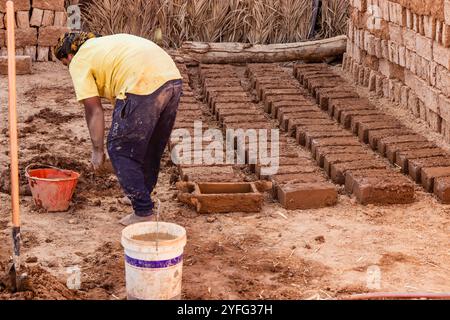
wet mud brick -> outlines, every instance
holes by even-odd
[[[410,132],[410,133],[406,134],[398,133],[400,134],[384,137],[378,140],[377,145],[377,149],[380,154],[384,156],[386,155],[386,146],[393,143],[415,142],[426,142],[427,140],[426,138],[420,135],[416,134]]]
[[[280,128],[284,131],[295,132],[291,130],[290,131],[289,123],[297,119],[317,119],[328,120],[328,117],[321,112],[317,109],[314,111],[293,113],[283,114],[279,120]]]
[[[307,149],[311,149],[311,144],[314,139],[327,138],[337,138],[354,137],[348,132],[343,130],[335,131],[326,131],[322,130],[320,131],[307,131],[305,134],[305,146]]]
[[[212,97],[210,107],[213,113],[215,113],[215,105],[218,103],[253,103],[253,102],[251,98],[247,96],[240,95],[238,96],[222,96]]]
[[[318,112],[318,110],[317,106],[313,105],[308,105],[302,106],[297,106],[287,107],[283,107],[277,108],[279,109],[275,111],[277,115],[276,118],[277,119],[281,122],[284,114],[294,114],[309,112],[314,112],[312,113]],[[274,113],[270,114],[273,115],[273,114]]]
[[[250,98],[247,93],[242,90],[243,91],[237,92],[218,92],[212,93],[209,95],[209,99],[206,103],[210,106],[211,110],[212,108],[213,101],[218,102],[219,98],[221,103],[223,100],[224,99],[229,98],[233,100],[231,101],[236,101],[248,102],[246,101],[241,101],[244,99]]]
[[[371,104],[367,98],[333,98],[329,100],[328,111],[329,115],[338,121],[340,120],[340,112],[347,110],[375,110],[375,107]]]
[[[284,157],[280,154],[279,158],[278,159],[278,165],[281,166],[293,166],[302,164],[310,162],[311,160],[307,158],[303,157],[296,157],[298,156],[292,157]],[[261,168],[269,166],[271,165],[266,164],[261,164],[258,160],[258,163],[251,166],[251,170],[259,175]]]
[[[394,141],[395,138],[402,137],[407,137],[412,136],[408,139],[415,139],[419,142],[427,141],[425,139],[419,140],[420,136],[415,134],[410,130],[406,128],[402,129],[395,128],[393,129],[387,129],[375,130],[369,131],[368,139],[370,147],[374,150],[379,151],[378,148],[380,141]],[[384,150],[385,149],[381,148],[383,152],[384,157]],[[401,142],[409,142],[407,141],[398,141]]]
[[[272,104],[275,102],[288,101],[293,101],[304,102],[305,98],[304,96],[298,93],[297,94],[289,95],[270,95],[266,96],[263,102],[264,104],[264,111],[267,113],[271,113],[272,108]]]
[[[362,122],[363,124],[372,123],[376,123],[374,122],[381,123],[379,122],[385,123],[398,122],[394,117],[388,116],[384,114],[380,114],[378,113],[374,115],[369,115],[365,114],[361,115],[357,115],[352,117],[351,118],[350,128],[353,133],[358,134],[359,132],[359,126]]]
[[[435,178],[434,187],[434,193],[440,201],[444,204],[450,204],[450,177],[437,177],[439,178]]]
[[[396,156],[397,152],[398,152],[423,149],[428,148],[434,148],[438,147],[433,143],[428,141],[424,141],[420,142],[407,142],[393,143],[385,144],[385,156],[392,164],[396,163]]]
[[[195,97],[191,97],[183,96],[180,99],[180,104],[197,104],[198,102],[196,98]]]
[[[335,90],[331,90],[319,89],[321,90],[317,90],[316,99],[318,100],[316,100],[320,107],[324,110],[328,110],[329,104],[329,100],[335,98],[356,98],[360,96],[355,92],[350,89],[344,89],[337,91],[337,89]]]
[[[381,161],[376,160],[375,159],[370,161],[365,160],[349,162],[331,164],[330,175],[333,182],[343,185],[345,182],[345,175],[349,172],[354,170],[373,169],[383,169],[387,166]]]
[[[300,89],[298,83],[297,86],[286,81],[285,83],[279,82],[281,83],[263,84],[257,84],[256,88],[256,92],[258,97],[260,101],[264,99],[264,94],[267,93],[276,93],[280,91],[281,90],[289,92],[295,92],[293,91],[299,92],[296,90]]]
[[[298,63],[293,66],[293,71],[294,77],[297,77],[305,73],[305,72],[314,71],[326,70],[330,70],[329,66],[327,64],[323,63],[309,63],[303,64]]]
[[[258,92],[263,89],[266,85],[276,84],[280,82],[278,81],[283,81],[288,84],[298,85],[298,81],[296,84],[295,82],[290,76],[283,72],[282,74],[262,75],[258,75],[250,77],[250,86]]]
[[[205,93],[206,102],[209,104],[210,101],[213,96],[224,94],[226,95],[230,93],[237,93],[244,92],[243,88],[240,86],[238,87],[208,87]]]
[[[408,173],[413,180],[418,183],[421,183],[421,169],[431,167],[450,167],[450,157],[437,156],[439,157],[424,158],[416,159],[410,159],[408,162]]]
[[[379,122],[363,123],[359,123],[358,130],[358,136],[360,141],[365,143],[369,143],[369,132],[371,131],[375,131],[389,129],[396,129],[394,128],[400,129],[405,127],[398,121],[387,121],[385,122],[381,121]]]
[[[250,107],[252,108],[244,109],[240,108],[232,109],[224,109],[216,110],[216,119],[220,121],[218,122],[223,122],[224,117],[228,116],[237,115],[248,115],[261,114],[259,109],[258,109],[254,107]]]
[[[335,164],[349,162],[360,161],[367,160],[365,161],[370,161],[374,159],[373,154],[365,153],[367,154],[356,153],[358,154],[329,154],[324,156],[324,163],[323,167],[325,171],[328,176],[331,176],[331,166]]]
[[[295,135],[297,143],[298,143],[303,146],[307,145],[306,144],[306,135],[305,137],[306,132],[318,132],[322,131],[331,132],[338,132],[342,131],[342,129],[336,125],[305,125],[301,126],[297,126],[295,131],[296,131]]]
[[[305,173],[314,173],[319,171],[318,167],[314,165],[310,165],[296,164],[298,165],[280,166],[277,171],[278,172],[276,172],[272,174],[266,174],[261,171],[257,172],[259,179],[265,180],[269,180],[273,175],[283,175]],[[259,168],[262,169],[262,167]]]
[[[438,148],[423,149],[403,151],[398,151],[395,157],[396,161],[395,162],[401,169],[403,173],[408,174],[408,162],[410,159],[414,159],[427,158],[439,156],[446,156],[450,155],[443,150],[444,149]]]
[[[21,75],[27,74],[31,74],[32,70],[32,60],[30,56],[15,56],[16,64],[16,74]],[[0,56],[0,74],[3,75],[8,75],[8,60],[7,56]]]
[[[335,205],[338,201],[336,188],[333,184],[326,182],[320,182],[316,183],[286,184],[278,186],[277,191],[277,197],[281,205],[288,210],[302,210],[326,207]]]
[[[237,176],[234,172],[232,166],[205,166],[201,167],[187,168],[182,168],[180,172],[181,180],[185,181],[200,182],[214,182],[218,181],[225,182],[230,182],[241,181],[240,177]]]
[[[429,168],[422,168],[421,173],[421,179],[422,185],[427,192],[433,192],[434,190],[434,186],[435,180],[436,178],[445,177],[450,177],[450,167],[433,167]]]
[[[376,116],[380,116],[381,118],[382,114],[379,111],[375,110],[343,110],[340,112],[340,116],[339,121],[346,129],[350,129],[351,130],[352,125],[352,121],[354,117],[363,116],[371,116],[375,117]]]
[[[260,109],[253,103],[235,103],[237,102],[230,103],[227,102],[223,103],[216,103],[214,113],[217,116],[220,112],[230,110],[256,110]]]
[[[206,92],[208,88],[221,87],[237,87],[241,86],[241,81],[235,78],[229,78],[227,79],[219,79],[221,80],[213,79],[206,79],[204,82],[202,86],[202,93]]]
[[[224,131],[229,130],[237,130],[241,129],[245,131],[246,130],[251,129],[249,130],[256,129],[254,130],[263,129],[273,129],[272,125],[266,121],[264,122],[244,123],[224,123],[223,125],[223,129]]]
[[[345,184],[347,191],[351,191],[360,203],[365,205],[370,204],[378,205],[393,204],[404,204],[413,202],[415,197],[414,184],[401,174],[389,172],[388,170],[365,170],[361,171],[351,171],[346,174]]]
[[[317,147],[316,150],[316,154],[313,154],[314,158],[315,158],[317,163],[320,167],[324,167],[324,163],[325,157],[328,155],[339,154],[360,154],[362,155],[367,154],[367,150],[360,145],[358,146],[331,146]]]
[[[223,121],[221,121],[225,124],[234,123],[243,124],[247,123],[250,124],[256,122],[262,122],[267,121],[267,119],[264,115],[260,114],[255,114],[251,115],[232,115],[223,117]]]
[[[340,85],[342,85],[342,79],[338,78],[316,78],[318,79],[314,79],[306,81],[305,89],[306,88],[315,98],[316,96],[316,90],[322,88],[334,88]]]
[[[353,137],[344,137],[342,138],[317,138],[312,140],[311,143],[311,151],[313,155],[313,157],[316,153],[316,149],[319,147],[332,146],[330,147],[343,146],[361,146],[360,142],[356,139]]]
[[[295,134],[297,126],[308,125],[331,125],[336,124],[326,116],[323,118],[318,118],[320,119],[312,118],[307,118],[289,119],[288,124],[287,131],[289,135],[289,136],[293,136]]]
[[[311,81],[317,79],[337,79],[337,75],[333,74],[332,74],[328,71],[310,71],[304,73],[297,78],[297,79],[301,85],[307,88],[308,86],[308,81]]]
[[[283,108],[295,108],[299,106],[314,106],[317,110],[317,106],[311,101],[307,99],[300,99],[299,97],[298,101],[278,101],[272,102],[271,107],[271,111],[270,113],[273,118],[277,118],[278,112],[278,110],[280,110]]]

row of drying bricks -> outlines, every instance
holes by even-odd
[[[338,196],[336,186],[328,181],[326,177],[320,169],[311,159],[309,155],[298,153],[298,146],[290,144],[285,136],[280,137],[279,167],[278,173],[271,175],[263,174],[262,167],[257,158],[251,158],[250,149],[254,147],[250,143],[236,144],[236,150],[245,154],[246,162],[260,179],[268,179],[273,182],[274,190],[273,194],[283,207],[290,210],[299,209],[310,209],[336,205]],[[229,129],[253,129],[266,130],[269,143],[267,153],[271,155],[270,130],[276,128],[243,86],[235,67],[224,65],[201,65],[200,70],[200,75],[204,98],[209,107],[212,114],[225,131]]]
[[[310,148],[318,161],[338,184],[345,182],[348,192],[357,186],[354,181],[358,180],[380,187],[377,193],[364,193],[370,197],[379,195],[380,199],[375,199],[371,201],[383,203],[398,203],[413,201],[412,186],[403,178],[394,172],[381,161],[375,159],[373,152],[361,149],[360,143],[367,144],[380,155],[387,158],[393,164],[397,165],[403,173],[409,174],[414,181],[421,183],[428,192],[433,192],[444,204],[450,201],[449,187],[450,183],[450,159],[449,154],[422,136],[405,127],[396,119],[378,110],[366,99],[360,98],[353,86],[346,86],[343,78],[337,75],[325,64],[312,65],[299,64],[294,67],[294,75],[303,86],[312,93],[321,109],[317,114],[317,118],[308,112],[309,116],[316,120],[306,123],[295,114],[289,114],[289,110],[273,108],[269,111],[280,119],[282,126],[296,136],[298,142]],[[273,76],[286,77],[286,81],[294,78],[282,70],[266,67],[274,71]],[[325,145],[332,146],[332,155],[323,154],[319,148]],[[359,142],[347,135],[358,135]],[[361,198],[361,190],[353,190]],[[255,73],[261,72],[262,66],[257,67]],[[367,202],[360,198],[360,202]],[[385,200],[380,197],[387,196]]]
[[[202,143],[196,143],[196,139],[202,140],[194,136],[194,121],[201,121],[202,128],[200,133],[204,134],[209,128],[205,121],[202,121],[204,117],[200,103],[196,98],[189,84],[189,75],[186,66],[182,64],[176,64],[181,73],[183,78],[183,94],[181,98],[174,127],[174,131],[180,129],[189,134],[183,138],[189,137],[191,144],[190,149],[192,153],[188,160],[174,161],[177,165],[181,180],[195,182],[240,182],[243,180],[238,173],[235,172],[232,165],[207,165],[202,161],[196,164],[195,158],[202,155]],[[189,140],[184,140],[179,136],[173,133],[169,146],[172,158],[176,156],[175,148],[176,146]]]

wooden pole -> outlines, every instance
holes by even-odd
[[[13,227],[20,227],[19,189],[19,177],[18,154],[18,138],[16,104],[16,71],[15,48],[15,29],[14,4],[11,0],[6,3],[7,9],[7,40],[8,62],[9,99],[9,116],[10,150],[11,172],[11,190],[12,212],[12,219]]]

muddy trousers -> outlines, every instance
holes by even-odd
[[[128,94],[125,100],[117,100],[113,115],[112,123],[107,142],[108,153],[121,186],[127,196],[131,200],[135,214],[141,216],[150,216],[153,212],[154,203],[151,198],[151,194],[157,183],[161,159],[171,134],[174,125],[179,102],[182,92],[182,80],[174,80],[166,83],[152,94],[144,96],[140,95]]]

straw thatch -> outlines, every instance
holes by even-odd
[[[85,28],[105,34],[111,34],[123,32],[130,33],[156,40],[163,45],[173,47],[179,47],[183,41],[234,42],[257,43],[264,44],[302,41],[307,39],[312,17],[312,0],[151,0],[91,0],[85,2],[83,8],[83,20]],[[348,0],[323,0],[318,22],[318,37],[329,37],[345,33]]]

